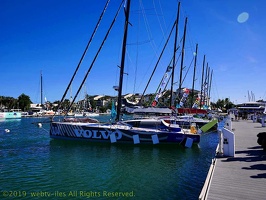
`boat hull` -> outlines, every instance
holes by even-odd
[[[192,139],[194,143],[200,143],[200,134],[185,134],[182,132],[173,132],[169,130],[165,130],[143,129],[126,126],[120,125],[112,125],[108,124],[104,125],[100,125],[96,123],[79,123],[57,122],[52,122],[50,129],[50,137],[54,139],[79,140],[94,142],[120,143],[143,144],[177,144],[183,141],[188,138]]]
[[[0,112],[0,119],[17,119],[21,118],[21,113],[19,112]]]

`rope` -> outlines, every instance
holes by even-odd
[[[94,63],[96,60],[104,44],[112,28],[116,19],[123,4],[123,0],[119,7],[113,20],[103,40],[93,60],[83,80],[73,100],[68,108],[66,113],[64,117],[66,117],[67,114],[70,109],[75,101],[77,96],[79,93],[89,74],[94,64]]]
[[[57,111],[62,106],[63,100],[64,100],[67,93],[74,79],[74,77],[75,77],[78,70],[86,54],[89,47],[96,32],[102,19],[103,15],[104,14],[106,10],[110,0],[107,0],[107,1],[103,10],[100,16],[96,25],[92,34],[88,43],[80,60],[73,75],[63,96],[60,102]],[[53,119],[55,116],[54,114]]]

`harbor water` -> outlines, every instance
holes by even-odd
[[[213,132],[202,135],[200,143],[189,148],[185,148],[178,144],[169,146],[155,146],[151,145],[145,146],[103,144],[73,141],[62,141],[49,139],[49,123],[43,123],[41,128],[36,125],[37,122],[45,122],[46,118],[23,118],[21,119],[0,121],[0,199],[176,199],[197,199],[203,186],[211,161],[214,156],[218,140],[217,132]],[[10,132],[6,131],[7,128]]]

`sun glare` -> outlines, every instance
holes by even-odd
[[[241,12],[243,13],[239,14],[237,20],[239,23],[243,23],[247,21],[249,17],[249,14],[246,12]]]

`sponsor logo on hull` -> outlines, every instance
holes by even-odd
[[[96,129],[87,130],[72,128],[71,126],[71,131],[70,131],[68,126],[67,130],[69,131],[64,131],[60,129],[56,126],[57,127],[52,126],[54,127],[51,127],[51,135],[58,136],[64,136],[82,138],[89,138],[102,140],[100,139],[109,140],[110,140],[110,136],[114,137],[117,139],[115,140],[120,140],[122,137],[122,132],[118,130],[115,130],[111,131],[107,129],[98,130]]]

